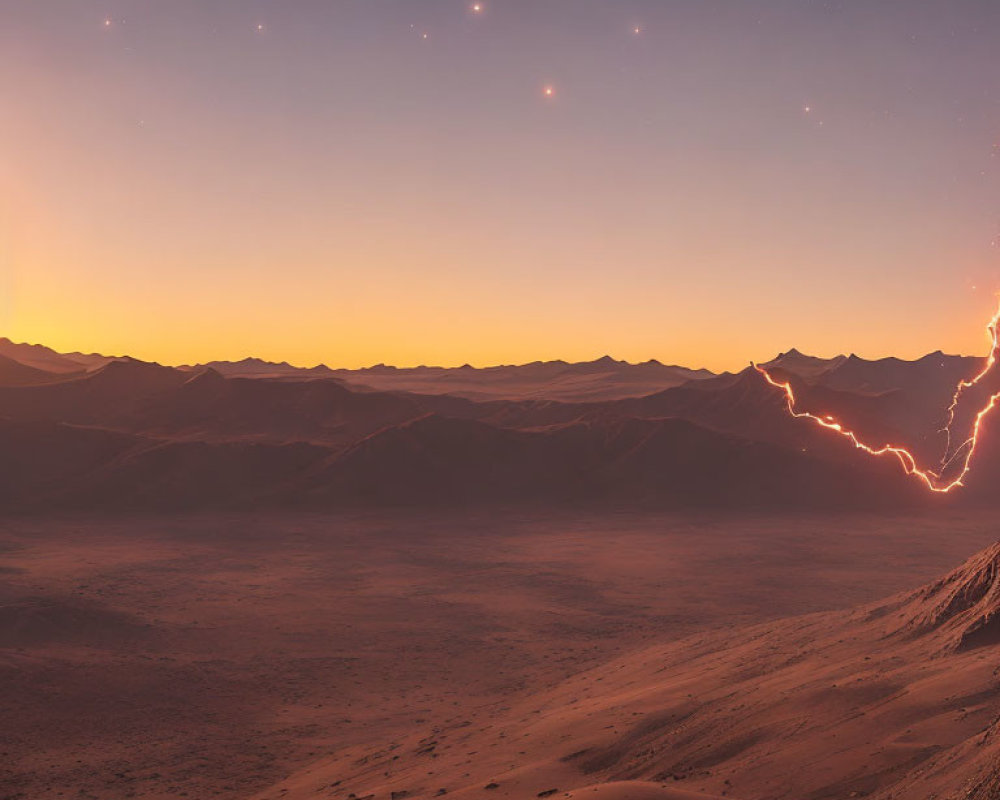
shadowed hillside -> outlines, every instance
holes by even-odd
[[[112,360],[8,343],[7,350],[42,366],[31,366],[9,358],[0,364],[0,418],[13,455],[28,467],[11,476],[2,503],[11,510],[51,507],[136,508],[360,507],[468,504],[636,505],[661,508],[916,507],[928,501],[891,458],[871,459],[843,439],[789,416],[783,396],[751,366],[739,373],[697,378],[640,397],[569,403],[552,398],[475,400],[446,392],[426,394],[361,387],[329,370],[276,369],[252,359],[228,376],[214,367],[178,369],[126,358]],[[800,408],[838,419],[872,444],[905,443],[921,458],[931,460],[945,450],[940,427],[956,379],[970,374],[981,361],[932,354],[915,362],[812,358],[793,351],[772,362],[775,376],[792,382]],[[632,365],[604,358],[587,364],[547,363],[454,372],[483,385],[553,375],[599,376],[610,385],[637,386],[625,373],[661,374],[661,364]],[[982,476],[970,476],[969,501],[989,502],[990,476],[1000,473],[989,445],[976,458]],[[67,373],[67,362],[87,365]],[[396,374],[387,367],[370,374]]]

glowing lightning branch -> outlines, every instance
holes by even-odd
[[[997,397],[993,396],[987,406],[977,417],[973,432],[973,436],[968,439],[949,457],[948,453],[951,448],[951,426],[954,421],[956,409],[960,399],[965,389],[975,386],[992,370],[997,360],[998,342],[998,325],[1000,325],[1000,307],[987,325],[987,330],[992,342],[991,351],[981,371],[971,379],[960,381],[953,396],[952,401],[948,408],[947,422],[943,431],[947,437],[946,449],[942,461],[942,471],[946,468],[962,449],[968,447],[974,447],[979,422],[983,413],[991,408]]]
[[[998,341],[998,327],[1000,323],[1000,307],[986,326],[992,344],[990,354],[980,372],[971,379],[963,380],[958,383],[948,410],[947,424],[943,430],[948,436],[944,455],[939,470],[920,469],[914,457],[906,448],[890,445],[873,447],[864,443],[851,431],[846,429],[830,415],[820,416],[796,410],[796,399],[790,382],[778,380],[771,376],[767,369],[757,364],[753,365],[769,384],[783,391],[789,413],[796,418],[807,418],[822,427],[833,431],[850,440],[855,447],[873,456],[893,455],[898,459],[905,472],[921,481],[933,492],[945,493],[963,485],[963,480],[970,470],[970,463],[978,441],[982,422],[1000,399],[1000,392],[992,394],[986,404],[976,415],[971,435],[949,455],[951,448],[951,429],[959,402],[965,390],[977,385],[992,371],[997,362],[1000,345]],[[961,468],[956,477],[946,481],[941,476],[957,460],[961,462]]]

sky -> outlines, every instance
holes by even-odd
[[[68,350],[125,354],[171,364],[255,356],[306,365],[481,365],[602,356],[735,370],[784,350],[913,358],[930,351],[986,353],[983,324],[992,315],[1000,282],[1000,5],[994,1],[858,0],[854,2],[716,0],[343,0],[0,0],[0,335]]]

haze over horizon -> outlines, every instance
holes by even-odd
[[[380,361],[348,366],[330,360],[298,361],[278,356],[271,359],[265,359],[253,353],[198,361],[183,358],[171,361],[141,358],[130,352],[100,352],[77,347],[61,350],[51,347],[43,342],[16,341],[7,336],[0,335],[0,341],[5,340],[16,346],[25,345],[50,349],[60,354],[77,353],[88,355],[98,355],[113,359],[129,358],[170,367],[192,367],[209,365],[215,363],[236,363],[255,360],[278,364],[284,363],[299,369],[325,366],[335,370],[360,370],[381,366],[402,369],[411,369],[422,367],[453,369],[469,366],[479,369],[522,366],[537,363],[564,362],[568,364],[594,363],[609,358],[617,362],[638,365],[651,362],[658,362],[665,366],[674,366],[694,371],[703,370],[718,374],[726,372],[737,373],[747,368],[751,363],[758,364],[795,352],[802,356],[830,360],[840,357],[861,356],[852,352],[844,352],[820,354],[804,352],[800,348],[789,347],[750,362],[727,369],[711,370],[698,364],[686,364],[666,358],[653,357],[640,361],[619,358],[612,353],[602,353],[574,361],[556,356],[551,359],[536,359],[514,362],[444,364],[427,361],[408,363],[396,363]],[[954,357],[986,358],[988,353],[946,353],[940,347],[906,360],[913,361],[938,353]],[[890,353],[864,360],[878,360],[900,357]]]
[[[795,346],[806,354],[917,357],[934,350],[980,355],[1000,280],[997,258],[1000,148],[1000,76],[992,66],[1000,8],[984,0],[887,8],[859,2],[623,2],[490,0],[475,11],[469,2],[433,0],[417,4],[217,2],[54,2],[5,4],[0,51],[0,177],[9,188],[0,207],[0,335],[66,350],[98,351],[172,364],[255,357],[298,364],[486,365],[612,357],[732,371]]]

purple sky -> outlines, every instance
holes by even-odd
[[[254,355],[303,363],[495,363],[602,355],[732,369],[784,349],[913,357],[934,349],[981,353],[1000,273],[1000,2],[839,2],[483,0],[481,12],[453,0],[255,1],[0,0],[0,179],[7,188],[0,206],[0,334],[68,349],[102,350],[172,363]]]

